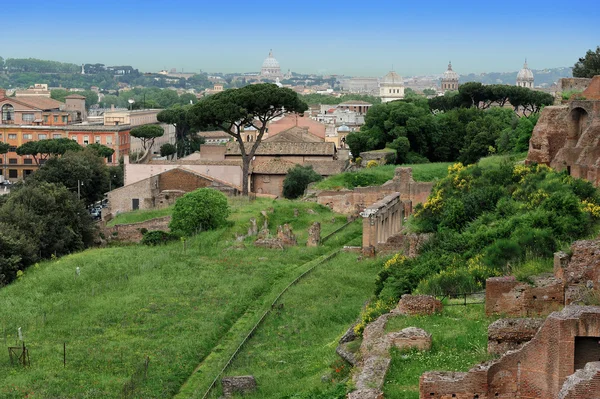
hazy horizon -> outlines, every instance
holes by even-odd
[[[266,1],[245,2],[228,0],[216,3],[150,0],[144,2],[107,0],[100,4],[69,0],[47,6],[43,0],[32,0],[27,5],[41,16],[24,22],[22,9],[16,1],[3,5],[5,31],[20,30],[9,40],[5,40],[0,55],[5,58],[35,58],[76,63],[100,63],[108,65],[130,65],[144,72],[156,72],[165,68],[188,72],[257,72],[271,48],[283,71],[360,76],[382,76],[392,69],[404,76],[441,74],[451,59],[455,71],[461,74],[518,71],[526,58],[531,69],[570,67],[589,50],[598,46],[600,8],[591,0],[580,1],[577,8],[534,0],[527,3],[513,1],[491,4],[434,1],[427,3],[408,4],[397,1],[371,1],[319,2],[312,0],[295,3]]]

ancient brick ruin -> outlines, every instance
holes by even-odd
[[[561,398],[594,399],[599,398],[600,375],[600,307],[571,305],[566,307],[562,311],[552,313],[546,320],[533,339],[517,350],[508,352],[498,360],[476,366],[468,372],[427,372],[422,375],[420,381],[420,399],[438,399],[454,398],[461,399],[482,399],[495,398],[518,399],[522,398],[551,399]]]
[[[510,350],[515,350],[521,348],[525,343],[530,341],[535,335],[543,323],[544,319],[534,318],[521,318],[519,319],[510,318],[498,320],[488,326],[488,354],[501,355]]]
[[[393,178],[380,186],[357,187],[352,190],[327,190],[321,191],[316,194],[318,203],[330,207],[334,212],[353,215],[357,215],[370,205],[393,193],[400,193],[400,201],[405,201],[406,206],[405,215],[408,216],[412,211],[412,206],[426,201],[432,189],[434,183],[428,182],[415,182],[412,176],[412,168],[397,167]]]
[[[589,180],[596,185],[600,185],[600,75],[594,77],[589,83],[588,87],[578,96],[570,100],[568,104],[564,105],[545,107],[541,113],[530,140],[529,150],[526,162],[545,164],[557,170],[567,170],[572,176]]]
[[[377,247],[385,245],[389,238],[400,233],[405,215],[405,204],[400,198],[400,193],[394,193],[385,197],[381,200],[366,208],[361,214],[363,218],[363,231],[362,240],[363,252],[366,254],[374,254]]]
[[[489,278],[486,282],[486,314],[501,314],[518,317],[544,315],[559,309],[568,304],[585,304],[600,296],[600,239],[595,240],[582,240],[574,242],[571,246],[571,256],[563,252],[556,253],[554,257],[554,275],[533,277],[532,282],[519,282],[513,276]]]
[[[356,367],[353,374],[353,380],[356,390],[348,394],[348,399],[383,399],[382,389],[387,371],[391,361],[390,348],[395,347],[401,350],[414,349],[424,351],[431,349],[432,339],[431,334],[421,328],[409,327],[398,331],[386,333],[385,328],[390,318],[412,315],[427,315],[442,310],[441,302],[430,296],[418,296],[404,295],[394,310],[379,317],[365,327],[363,334],[363,340],[360,347],[360,357],[347,350],[347,344],[357,338],[351,330],[344,334],[336,351],[344,358]]]

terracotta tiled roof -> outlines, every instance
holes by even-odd
[[[42,110],[52,110],[59,109],[66,104],[50,98],[38,96],[19,96],[21,97],[10,98],[10,100],[29,106],[35,108]]]
[[[256,155],[329,155],[333,156],[336,152],[335,144],[328,142],[266,142],[262,141],[257,149]],[[225,155],[241,155],[238,142],[230,142],[226,144],[226,150]]]
[[[325,140],[309,132],[307,127],[302,127],[294,126],[262,141],[263,143],[268,142],[323,142]]]
[[[273,160],[253,162],[251,172],[255,174],[286,175],[290,169],[297,165],[296,163],[280,159],[271,159]],[[312,166],[317,173],[323,176],[328,176],[337,174],[342,172],[345,165],[345,161],[313,161],[315,162],[304,163],[304,166]]]
[[[233,137],[227,133],[223,131],[219,130],[215,131],[212,131],[198,132],[197,135],[207,138],[221,138],[223,137],[232,139]]]

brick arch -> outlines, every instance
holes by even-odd
[[[568,134],[568,139],[576,142],[580,138],[582,133],[588,122],[589,118],[589,114],[584,108],[580,107],[575,107],[569,112],[568,123],[569,127]]]

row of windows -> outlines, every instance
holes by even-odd
[[[23,160],[23,164],[29,165],[33,164],[33,159],[31,158],[24,158]],[[16,158],[9,158],[9,164],[18,164],[18,159]],[[2,158],[0,158],[0,164],[2,164]]]
[[[32,140],[34,137],[34,135],[30,133],[25,133],[21,135],[24,140]],[[50,135],[43,133],[41,133],[37,135],[37,139],[40,140],[48,139]],[[16,134],[7,134],[7,139],[10,140],[16,140],[18,135]],[[60,134],[58,134],[54,133],[56,134],[52,134],[52,138],[56,139],[64,137]],[[0,141],[3,139],[2,134],[0,134]]]
[[[393,93],[398,94],[401,92],[401,89],[389,89],[389,93]]]
[[[16,169],[8,169],[8,178],[12,178],[13,179],[18,178],[18,170]],[[29,175],[34,172],[30,169],[24,169],[23,172],[24,177]],[[1,171],[0,169],[0,175],[4,174],[3,173],[2,169]]]
[[[90,136],[86,135],[84,136],[83,137],[83,144],[85,145],[90,144]],[[111,145],[113,144],[113,137],[109,135],[110,136],[106,136],[106,143],[104,144]],[[94,143],[99,144],[103,144],[100,135],[99,137],[98,135],[94,137]],[[79,142],[78,137],[79,136],[72,136],[70,137],[74,142]]]

